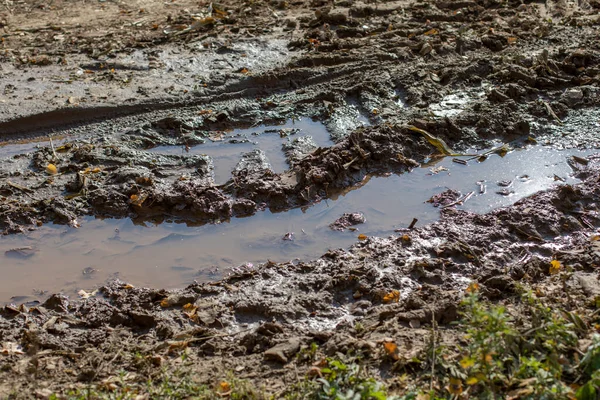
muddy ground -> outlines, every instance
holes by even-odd
[[[6,235],[23,232],[52,221],[77,226],[82,215],[156,221],[175,220],[196,224],[250,215],[265,208],[280,211],[321,201],[373,174],[398,173],[412,169],[437,150],[413,126],[437,136],[456,152],[506,143],[517,146],[535,143],[560,147],[598,148],[600,56],[598,37],[600,5],[597,1],[397,1],[379,2],[323,1],[169,2],[56,2],[5,2],[0,13],[1,44],[0,63],[0,140],[8,142],[54,139],[38,149],[3,160],[0,166],[0,228]],[[599,225],[597,202],[600,188],[597,157],[587,163],[572,162],[582,183],[537,194],[505,209],[478,216],[446,207],[439,222],[385,238],[367,238],[348,250],[333,250],[311,263],[269,264],[242,270],[223,281],[193,285],[181,291],[136,288],[123,282],[110,282],[95,296],[77,301],[54,295],[43,304],[5,307],[0,318],[0,342],[9,344],[0,357],[2,380],[0,392],[44,396],[76,386],[108,382],[117,370],[129,371],[128,379],[142,381],[173,362],[186,346],[199,380],[210,383],[232,371],[277,395],[310,367],[294,355],[314,341],[325,354],[361,350],[377,361],[381,341],[393,338],[407,356],[422,351],[429,321],[436,319],[448,341],[453,340],[457,304],[469,282],[478,281],[486,297],[501,302],[523,280],[550,293],[561,290],[547,271],[554,257],[574,267],[572,308],[582,305],[576,298],[600,294],[597,278],[598,248],[589,238]],[[317,149],[299,142],[290,154],[290,170],[275,174],[259,151],[245,155],[227,183],[215,185],[211,157],[190,154],[158,155],[148,151],[160,144],[187,147],[218,139],[223,130],[302,118],[324,121],[336,145]],[[391,378],[387,361],[372,365],[385,378]],[[465,100],[448,107],[447,97],[458,94]]]

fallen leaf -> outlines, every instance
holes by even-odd
[[[433,28],[423,34],[427,36],[435,35],[439,34],[439,30],[435,28]]]
[[[170,302],[168,298],[163,299],[160,303],[160,306],[164,308],[170,307]]]
[[[510,44],[511,45],[516,43],[517,42],[517,38],[515,37],[508,37],[507,40],[508,44]]]
[[[479,288],[479,287],[478,283],[474,282],[470,283],[466,290],[466,293],[471,294],[478,292]]]
[[[475,364],[475,360],[473,358],[467,357],[463,357],[465,358],[461,359],[460,364],[463,369],[466,369],[471,367]]]
[[[134,287],[134,286],[130,284],[126,284],[121,288],[126,289],[133,289]]]
[[[188,303],[183,306],[184,314],[189,318],[197,322],[198,318],[197,311],[198,307],[191,303]]]
[[[388,303],[394,302],[398,302],[400,298],[400,293],[398,290],[394,290],[389,293],[383,296],[383,303],[387,304]]]
[[[52,175],[57,174],[57,168],[54,164],[50,163],[49,163],[46,168],[46,170],[47,174]]]
[[[219,383],[219,390],[222,392],[228,392],[231,390],[231,386],[228,382],[224,381],[223,381]]]
[[[389,342],[384,342],[383,345],[384,349],[388,356],[389,356],[394,360],[398,360],[399,358],[399,351],[398,347],[395,343]]]
[[[443,155],[451,156],[455,156],[459,155],[449,148],[445,142],[441,139],[437,137],[422,129],[418,128],[414,126],[410,126],[407,128],[413,131],[417,132],[424,136],[428,142],[438,149]]]
[[[466,384],[470,386],[474,385],[478,383],[478,379],[475,377],[471,377],[466,380]]]
[[[137,194],[132,194],[130,197],[131,204],[135,206],[141,206],[144,202],[146,200],[147,196],[146,194],[136,195]]]
[[[558,274],[560,271],[562,267],[560,261],[556,260],[552,260],[550,264],[551,264],[550,268],[549,269],[549,273],[552,275]]]
[[[449,384],[447,388],[447,389],[451,394],[458,395],[462,394],[463,391],[462,382],[460,379],[456,378],[450,378]]]
[[[368,237],[364,234],[359,234],[358,237],[358,239],[362,241],[362,240],[366,240],[367,238]]]

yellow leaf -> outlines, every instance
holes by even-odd
[[[475,282],[471,282],[473,283],[470,283],[466,290],[466,293],[470,294],[475,293],[479,291],[479,285]]]
[[[219,383],[219,390],[222,392],[228,392],[231,390],[231,386],[228,382],[224,381],[223,381]]]
[[[399,352],[398,348],[396,344],[391,342],[384,342],[383,345],[386,352],[388,356],[390,356],[392,359],[397,360],[399,359]]]
[[[550,264],[551,264],[549,271],[549,272],[551,275],[558,274],[560,271],[562,267],[560,261],[556,260],[552,260]]]
[[[394,302],[398,302],[400,298],[400,293],[398,290],[394,290],[389,293],[383,296],[383,303],[387,304],[388,303]]]
[[[358,237],[358,239],[362,241],[362,240],[366,240],[367,238],[367,236],[363,234],[359,234]]]
[[[466,369],[474,365],[475,364],[475,360],[469,357],[464,357],[460,362],[460,364],[462,368]]]
[[[476,384],[478,383],[478,379],[475,377],[471,377],[466,380],[466,384],[471,386]]]
[[[460,395],[463,391],[462,382],[460,379],[456,378],[450,378],[450,381],[448,386],[447,389],[451,394]]]
[[[123,287],[123,289],[133,289],[134,287],[133,285],[129,284],[125,284]]]
[[[49,163],[46,168],[46,173],[52,175],[57,174],[57,168],[54,164],[50,163]]]
[[[170,302],[168,298],[166,298],[162,300],[160,304],[161,306],[161,307],[165,308],[170,306]]]
[[[512,44],[511,45],[516,43],[517,42],[517,38],[515,37],[508,37],[507,40],[508,44]]]
[[[139,196],[135,194],[132,194],[130,197],[131,204],[132,204],[135,206],[141,206],[144,202],[146,200],[147,196],[146,194],[140,194]]]
[[[417,132],[424,136],[428,142],[438,149],[443,155],[450,156],[455,156],[460,155],[451,150],[446,143],[441,139],[437,137],[422,129],[418,128],[414,126],[410,126],[407,128],[413,131]]]
[[[435,28],[433,28],[428,31],[424,33],[424,35],[431,36],[431,35],[435,35],[439,34],[439,30]]]

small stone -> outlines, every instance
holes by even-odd
[[[287,341],[279,344],[269,349],[264,352],[265,359],[282,363],[284,364],[288,362],[289,358],[298,352],[300,348],[300,338],[292,338]]]

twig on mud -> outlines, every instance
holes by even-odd
[[[558,124],[563,125],[563,123],[553,110],[550,105],[550,104],[545,101],[542,101],[548,113]]]
[[[408,229],[413,229],[418,221],[418,219],[417,218],[413,218],[413,219],[409,226],[408,225]]]
[[[545,242],[544,239],[539,236],[535,235],[532,235],[522,230],[517,227],[515,227],[515,231],[516,230],[527,237],[529,239],[534,239],[540,242]]]
[[[18,189],[27,193],[32,193],[35,191],[27,187],[19,185],[10,181],[6,181],[7,185],[8,185],[16,189]]]
[[[455,201],[451,203],[445,205],[440,208],[443,209],[454,206],[455,205],[461,205],[468,200],[474,195],[474,191],[472,191],[462,196]]]
[[[359,156],[357,156],[352,159],[352,160],[345,164],[343,166],[344,169],[348,169],[351,165],[359,159]]]
[[[52,151],[54,159],[54,160],[58,159],[57,153],[56,153],[54,145],[52,140],[52,136],[50,135],[49,134],[49,138]]]

